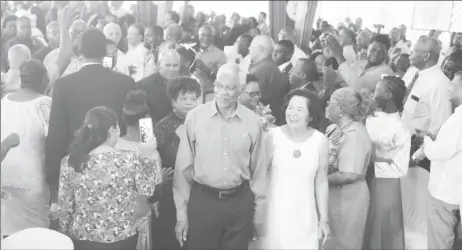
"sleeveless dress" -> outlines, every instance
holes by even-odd
[[[320,145],[323,145],[322,141],[327,139],[323,134],[316,130],[310,138],[304,142],[297,143],[290,140],[284,133],[280,126],[271,130],[273,137],[273,157],[271,167],[270,186],[266,225],[266,234],[262,243],[263,249],[319,249],[318,228],[318,220],[315,196],[315,179],[319,163]],[[294,150],[299,150],[302,154],[296,159],[294,155]]]

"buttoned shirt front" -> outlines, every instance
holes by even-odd
[[[199,52],[196,53],[196,60],[199,59],[203,61],[206,67],[213,71],[215,71],[219,69],[219,67],[226,63],[227,59],[225,53],[221,50],[217,48],[213,45],[211,45],[211,46],[205,49],[199,49]]]
[[[412,88],[404,105],[404,109],[402,115],[403,120],[410,130],[413,135],[416,129],[427,131],[436,136],[442,124],[448,119],[451,114],[450,92],[451,88],[450,80],[447,78],[439,67],[436,64],[434,67],[419,71],[419,75]],[[407,76],[408,72],[403,78],[407,79],[406,85],[409,86],[415,74],[415,71],[409,72],[414,74],[411,76]]]
[[[365,60],[360,60],[353,63],[344,62],[339,65],[338,71],[349,86],[357,89],[358,90],[365,88],[373,92],[375,91],[376,84],[380,81],[383,74],[390,75],[394,75],[394,74],[390,67],[384,62],[379,65],[366,68],[369,61]]]
[[[187,206],[193,182],[196,182],[219,189],[227,189],[234,188],[249,180],[251,189],[255,195],[256,211],[255,220],[259,222],[262,218],[262,206],[265,198],[267,181],[267,175],[266,156],[263,143],[263,133],[258,116],[253,112],[239,103],[233,116],[227,119],[221,116],[217,109],[215,100],[198,107],[188,113],[185,122],[185,132],[180,136],[181,140],[176,161],[173,189],[178,221],[187,221]]]
[[[443,124],[435,141],[434,141],[427,136],[424,139],[424,145],[423,150],[426,156],[431,162],[431,166],[429,186],[429,191],[432,196],[447,203],[457,205],[462,203],[462,146],[462,108],[460,105],[444,124]]]

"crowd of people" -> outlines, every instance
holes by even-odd
[[[453,33],[449,51],[444,53],[436,31],[421,37],[412,45],[406,38],[406,26],[395,27],[387,34],[363,28],[360,17],[354,23],[348,18],[336,27],[320,19],[316,23],[309,49],[302,50],[297,44],[296,33],[292,27],[284,27],[274,39],[270,36],[266,12],[246,19],[235,12],[227,22],[225,15],[197,13],[190,4],[179,12],[167,11],[165,23],[146,27],[136,22],[136,12],[122,8],[123,1],[99,2],[19,1],[10,7],[2,1],[1,66],[1,151],[2,235],[7,244],[26,244],[18,235],[32,228],[50,228],[70,237],[74,249],[320,249],[406,249],[401,181],[414,169],[426,169],[430,176],[426,221],[428,249],[456,249],[462,238],[461,209],[462,201],[462,33]]]

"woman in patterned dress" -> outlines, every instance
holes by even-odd
[[[135,249],[138,240],[137,233],[140,222],[144,221],[146,214],[139,210],[140,206],[146,199],[154,194],[156,177],[156,173],[151,160],[131,150],[121,150],[115,148],[120,132],[117,115],[111,110],[105,107],[96,107],[89,111],[81,128],[77,131],[70,148],[70,154],[62,160],[59,187],[58,204],[51,204],[57,207],[60,230],[74,241],[75,249]]]
[[[329,140],[329,173],[328,177],[330,186],[329,191],[329,217],[332,236],[324,246],[327,249],[362,249],[364,232],[367,218],[370,196],[368,187],[365,180],[365,175],[371,158],[372,144],[365,127],[361,121],[367,108],[361,94],[353,88],[341,88],[333,93],[326,111],[328,118],[334,123],[328,127],[326,133]]]
[[[185,118],[188,112],[197,106],[199,98],[201,94],[201,86],[194,78],[186,77],[181,77],[177,83],[171,83],[167,90],[168,96],[172,101],[172,105],[174,109],[172,113],[157,123],[154,127],[154,132],[157,139],[157,146],[162,162],[162,168],[171,171],[174,169],[180,140],[180,134],[184,132],[184,124]],[[159,203],[159,216],[153,229],[156,249],[181,249],[175,235],[176,214],[176,210],[173,199],[173,193],[172,188],[173,180],[170,179],[166,181]]]
[[[48,74],[43,64],[37,61],[27,61],[20,68],[21,88],[3,97],[1,101],[1,141],[14,132],[19,135],[20,145],[10,150],[2,162],[1,169],[2,208],[4,207],[5,218],[2,217],[2,234],[10,235],[21,230],[34,227],[49,227],[49,207],[50,197],[49,188],[45,180],[44,159],[45,142],[47,133],[51,103],[51,98],[42,94],[48,83]],[[2,144],[2,148],[8,146]]]

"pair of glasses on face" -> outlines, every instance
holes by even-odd
[[[252,98],[256,97],[261,95],[261,92],[259,91],[255,91],[251,92],[246,92],[247,95]]]
[[[215,89],[218,90],[224,90],[228,92],[232,92],[238,89],[236,88],[238,87],[234,86],[226,85],[226,86],[220,83],[215,83],[214,86]]]

